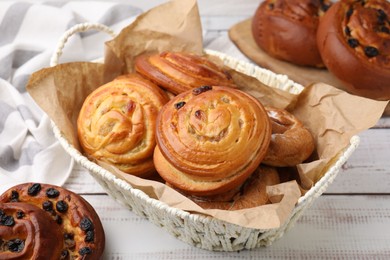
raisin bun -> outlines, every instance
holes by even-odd
[[[0,259],[39,259],[56,260],[61,259],[64,238],[60,226],[45,212],[36,206],[26,203],[17,202],[3,203],[0,202]]]
[[[224,193],[242,184],[256,169],[264,157],[270,142],[271,134],[271,125],[267,114],[262,104],[250,95],[233,88],[218,86],[202,86],[182,93],[172,99],[162,108],[157,119],[156,137],[157,143],[154,155],[154,161],[157,171],[167,183],[189,195],[206,196]]]
[[[50,247],[51,256],[47,258],[10,258],[13,259],[101,259],[105,245],[105,236],[102,224],[94,208],[85,200],[79,195],[61,187],[53,185],[37,183],[23,183],[10,188],[0,196],[0,215],[6,216],[13,219],[15,223],[13,227],[18,229],[20,221],[23,229],[28,228],[33,232],[44,232],[43,237],[47,237],[49,232],[51,240],[57,240],[61,245],[46,244]],[[39,249],[39,245],[33,245],[29,238],[34,237],[39,238],[39,234],[29,234],[26,232],[20,235],[17,245],[23,246]],[[4,237],[0,227],[0,238]],[[34,223],[42,219],[43,223]],[[12,240],[12,236],[8,236],[8,241]],[[28,204],[35,207],[22,206]],[[52,229],[52,231],[45,230],[48,228]],[[40,243],[46,243],[44,239]],[[12,247],[18,248],[16,244]],[[43,218],[45,214],[48,218]],[[42,256],[45,251],[43,249]]]
[[[278,59],[286,61],[298,65],[319,67],[323,67],[323,63],[317,47],[316,38],[317,28],[320,18],[332,3],[330,1],[322,0],[268,0],[261,3],[254,15],[252,22],[252,33],[255,41],[259,47],[270,55]]]
[[[360,1],[344,0],[334,4],[324,16],[319,25],[317,36],[317,43],[324,63],[329,71],[345,83],[346,90],[354,94],[370,98],[381,100],[390,100],[390,2],[383,0],[372,0]]]

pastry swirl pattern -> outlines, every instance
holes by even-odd
[[[189,194],[206,196],[222,193],[243,183],[252,172],[257,168],[264,156],[270,141],[271,129],[270,122],[264,108],[256,99],[241,91],[229,87],[203,86],[178,95],[163,107],[157,119],[157,128],[156,133],[157,145],[154,157],[156,168],[162,178],[176,188]]]
[[[187,90],[205,85],[219,85],[235,87],[235,85],[230,74],[224,69],[205,57],[189,53],[181,52],[161,52],[163,53],[148,55],[143,55],[136,57],[135,66],[136,71],[154,82],[161,87],[175,94],[178,94]]]
[[[93,158],[104,161],[115,166],[124,172],[138,176],[145,177],[155,171],[152,158],[155,145],[155,123],[157,115],[162,106],[169,100],[166,94],[154,84],[138,75],[134,74],[121,76],[114,80],[97,89],[87,97],[80,112],[77,123],[78,127],[78,134],[81,146],[88,155]]]

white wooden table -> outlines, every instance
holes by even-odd
[[[192,247],[178,240],[145,219],[124,208],[107,195],[92,177],[83,169],[76,165],[64,187],[80,194],[95,207],[103,223],[106,234],[106,244],[104,259],[234,259],[242,258],[289,259],[390,259],[390,117],[381,119],[376,126],[360,134],[361,144],[345,165],[329,189],[303,215],[292,229],[270,247],[232,253],[210,252]],[[198,0],[204,33],[204,44],[206,48],[225,52],[240,59],[247,60],[230,41],[226,31],[233,25],[251,16],[260,1],[256,0],[235,1],[231,0]],[[149,0],[147,1],[120,1],[133,5],[145,10],[165,1]]]

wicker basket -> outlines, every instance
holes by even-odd
[[[73,159],[82,166],[85,167],[110,196],[138,215],[143,216],[156,225],[164,229],[177,238],[193,246],[212,251],[235,251],[245,249],[252,249],[257,247],[270,245],[275,240],[281,237],[297,220],[307,207],[326,190],[328,186],[335,178],[342,166],[359,144],[359,136],[353,136],[350,141],[350,145],[345,148],[333,162],[323,177],[303,196],[299,200],[289,218],[282,226],[276,229],[264,230],[242,227],[203,215],[191,213],[171,207],[162,202],[151,198],[142,191],[134,188],[128,183],[109,172],[85,157],[66,140],[56,125],[52,123],[53,130],[56,138]],[[207,50],[208,54],[221,58],[227,66],[244,73],[255,77],[267,85],[294,93],[300,93],[304,87],[290,80],[287,76],[276,74],[270,71],[236,59],[215,51]],[[51,66],[56,65],[68,38],[75,33],[92,29],[104,31],[114,36],[113,32],[108,28],[100,24],[85,23],[77,25],[66,32],[60,40],[56,51],[51,60]]]

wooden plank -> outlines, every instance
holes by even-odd
[[[330,186],[326,192],[329,193],[390,193],[390,133],[389,129],[371,129],[361,133],[360,135],[361,141],[359,146],[342,168],[335,180]]]
[[[248,18],[248,15],[230,15],[228,16],[203,16],[201,17],[202,29],[208,31],[227,31],[234,25]]]
[[[261,1],[257,0],[247,0],[243,1],[231,0],[215,0],[211,1],[207,0],[197,0],[200,16],[238,16],[236,15],[244,16],[254,13],[256,9]],[[168,0],[159,0],[137,1],[131,1],[131,2],[124,0],[115,0],[124,4],[129,4],[138,7],[143,10],[146,11],[160,4],[168,2]],[[104,1],[106,0],[99,0]],[[83,1],[89,1],[85,0]]]
[[[254,14],[255,11],[259,5],[263,1],[255,0],[247,0],[243,1],[231,0],[215,0],[211,1],[207,0],[198,0],[199,11],[201,16],[246,16]]]
[[[269,247],[237,252],[210,252],[193,247],[178,240],[160,228],[124,208],[107,196],[103,195],[83,196],[95,208],[101,219],[106,233],[106,247],[104,259],[230,259],[245,258],[256,259],[260,258],[273,259],[368,259],[385,259],[390,257],[390,233],[386,231],[390,225],[390,196],[322,196],[303,214],[294,227],[290,230],[279,240]]]
[[[390,130],[390,116],[388,116],[384,117],[380,118],[380,119],[375,126],[375,128],[389,128]]]
[[[72,191],[83,194],[88,193],[105,193],[105,191],[97,182],[87,170],[81,166],[76,163],[71,174],[68,179],[64,185],[64,187]]]

